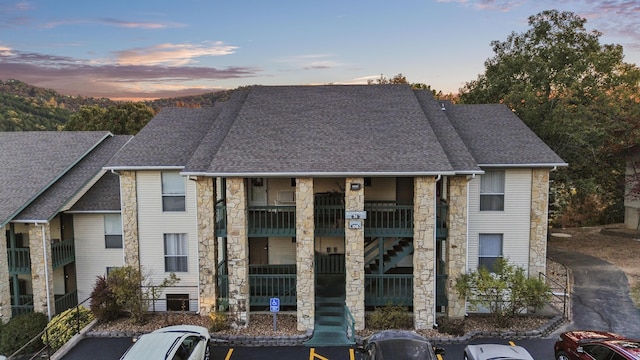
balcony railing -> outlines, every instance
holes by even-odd
[[[9,270],[11,274],[29,274],[31,271],[30,252],[30,248],[9,248],[7,251]]]
[[[56,315],[64,311],[77,305],[78,303],[77,292],[75,290],[63,295],[55,295],[55,309]]]
[[[364,209],[367,213],[367,217],[364,221],[365,236],[370,237],[384,236],[389,237],[413,237],[413,205],[398,205],[393,201],[376,201],[374,202],[365,202]],[[248,221],[248,237],[264,237],[273,236],[292,237],[296,236],[296,213],[295,206],[250,206],[247,211]],[[316,236],[338,236],[343,237],[345,233],[345,208],[343,204],[328,205],[324,203],[317,203],[314,207],[314,219],[315,227],[314,232]],[[446,239],[447,235],[446,222],[448,209],[448,205],[443,203],[436,206],[436,235],[438,239]],[[223,201],[219,201],[216,205],[216,236],[224,237],[227,235],[226,208]]]
[[[68,239],[67,240],[52,242],[52,263],[54,269],[71,263],[75,261],[74,239]]]
[[[19,295],[17,303],[14,296],[11,296],[11,304],[12,316],[15,316],[27,313],[30,313],[34,311],[33,300],[33,295]]]

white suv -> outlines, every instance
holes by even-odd
[[[178,325],[159,329],[147,334],[140,336],[130,348],[129,348],[119,360],[153,359],[176,360],[208,360],[210,352],[210,334],[207,328],[191,325]]]

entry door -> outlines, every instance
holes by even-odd
[[[251,178],[249,182],[249,206],[267,206],[267,186],[265,178]]]
[[[264,237],[258,237],[254,238],[249,238],[249,263],[252,265],[264,265],[268,264],[268,238]]]

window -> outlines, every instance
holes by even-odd
[[[166,294],[167,310],[169,311],[189,311],[189,294]]]
[[[188,256],[187,238],[187,234],[164,234],[164,243],[165,265],[165,272],[187,272],[188,270],[187,260]]]
[[[162,195],[163,211],[167,212],[174,211],[185,211],[185,184],[184,179],[178,172],[162,172]]]
[[[479,234],[479,257],[478,268],[484,267],[493,273],[494,270],[494,265],[499,258],[502,258],[503,236],[502,234]]]
[[[122,248],[123,246],[122,226],[120,214],[104,214],[104,219],[105,248]]]
[[[504,197],[505,175],[504,171],[500,170],[488,170],[481,176],[480,195],[480,211],[504,211]]]
[[[114,270],[120,268],[118,267],[106,267],[106,276],[108,277],[110,273]]]

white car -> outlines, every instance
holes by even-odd
[[[210,352],[210,334],[207,328],[191,325],[177,325],[159,329],[147,334],[140,336],[135,342],[123,355],[120,360],[198,360],[208,360]]]
[[[514,346],[499,344],[480,344],[476,345],[467,345],[464,350],[464,360],[486,360],[491,359],[514,360],[534,360],[534,359],[527,350],[520,346]]]

